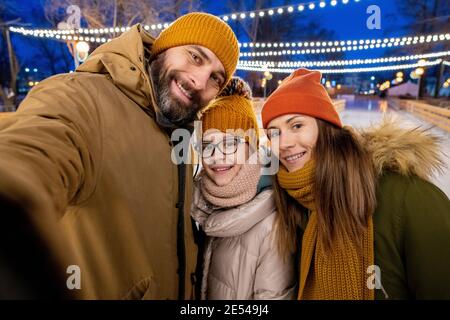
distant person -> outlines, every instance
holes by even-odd
[[[202,118],[202,170],[195,184],[195,188],[192,215],[207,235],[204,253],[203,273],[201,299],[219,300],[291,299],[295,297],[296,276],[292,254],[285,258],[277,250],[274,224],[277,214],[270,177],[261,175],[261,166],[254,155],[258,148],[258,126],[251,100],[251,89],[241,78],[233,78],[222,94],[209,105]],[[253,130],[253,136],[248,130]]]
[[[141,25],[136,25],[119,37],[97,48],[75,73],[58,75],[41,82],[28,95],[14,116],[0,120],[0,208],[7,211],[1,227],[9,233],[0,233],[0,241],[11,250],[7,255],[1,250],[0,257],[0,283],[10,285],[1,291],[1,297],[9,298],[9,288],[15,288],[11,275],[24,285],[23,296],[40,297],[40,293],[56,296],[65,289],[81,298],[96,299],[193,299],[197,253],[190,215],[192,191],[192,167],[184,164],[177,165],[171,161],[171,132],[179,127],[190,130],[197,113],[225,87],[235,70],[239,54],[238,42],[230,27],[217,17],[203,13],[191,13],[177,19],[155,39],[147,33]],[[11,266],[20,265],[27,255],[35,252],[48,255],[57,266],[41,259],[31,260],[23,267],[31,278],[47,277],[60,289],[48,290],[41,284],[28,284],[21,280],[23,271],[15,271]],[[43,240],[37,251],[22,245],[19,252],[14,252],[15,241],[34,234]],[[38,270],[47,267],[51,274],[37,274]]]
[[[343,125],[321,81],[320,72],[300,69],[290,75],[266,101],[262,110],[262,122],[272,146],[280,161],[280,169],[273,184],[279,212],[278,227],[286,231],[285,238],[280,240],[279,248],[289,254],[298,249],[301,254],[298,300],[430,299],[450,299],[450,212],[450,201],[444,193],[429,181],[433,171],[441,167],[437,139],[423,130],[401,128],[393,122],[386,122],[379,128],[367,129],[359,133]],[[297,236],[301,241],[301,246],[295,249]],[[300,234],[295,233],[297,224],[302,228]]]

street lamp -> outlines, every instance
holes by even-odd
[[[420,67],[416,69],[415,72],[416,75],[421,76],[424,74],[424,68]]]
[[[266,93],[267,81],[272,79],[273,77],[273,76],[267,69],[264,73],[264,78],[262,80],[262,86],[264,89],[264,98],[266,98]]]
[[[418,80],[418,90],[416,98],[417,100],[421,97],[420,96],[422,81],[422,76],[424,75],[425,69],[423,67],[419,67],[414,70],[414,74],[417,76]],[[420,65],[422,60],[420,61],[419,62]]]
[[[87,59],[89,51],[90,48],[88,43],[84,41],[79,41],[81,42],[77,42],[75,48],[75,64],[77,68],[80,62],[84,62]]]

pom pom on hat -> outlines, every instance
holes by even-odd
[[[227,85],[217,97],[217,98],[234,95],[249,99],[250,101],[252,98],[252,94],[251,90],[249,86],[245,81],[238,77],[233,77],[229,82]]]

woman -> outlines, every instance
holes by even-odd
[[[204,258],[203,275],[201,294],[202,299],[292,299],[294,295],[295,280],[294,265],[291,255],[284,260],[276,249],[272,230],[276,214],[275,205],[271,188],[271,180],[261,176],[261,165],[251,162],[250,155],[257,149],[258,129],[256,118],[252,107],[250,90],[247,84],[238,78],[233,78],[220,97],[213,101],[202,116],[202,163],[203,169],[195,184],[192,216],[201,226],[207,236]]]
[[[330,98],[321,83],[320,72],[299,69],[289,76],[267,100],[262,111],[262,120],[272,147],[280,162],[280,167],[274,185],[278,214],[277,225],[279,250],[285,255],[301,248],[300,274],[298,299],[450,299],[450,202],[444,193],[428,181],[433,171],[442,165],[438,155],[437,139],[420,129],[409,130],[400,128],[392,122],[386,122],[378,129],[373,128],[359,133],[343,126]],[[296,228],[299,224],[301,244],[296,249]]]

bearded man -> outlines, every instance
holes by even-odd
[[[239,53],[238,42],[230,27],[218,18],[204,13],[191,13],[177,19],[155,39],[147,33],[141,25],[136,25],[119,37],[97,48],[74,73],[57,75],[40,82],[28,95],[13,116],[0,120],[0,209],[4,213],[0,229],[1,252],[0,257],[0,296],[6,298],[74,297],[88,299],[194,299],[195,272],[197,252],[189,213],[192,189],[192,168],[186,164],[176,164],[171,161],[171,132],[178,128],[190,129],[197,113],[224,88],[236,69]]]

